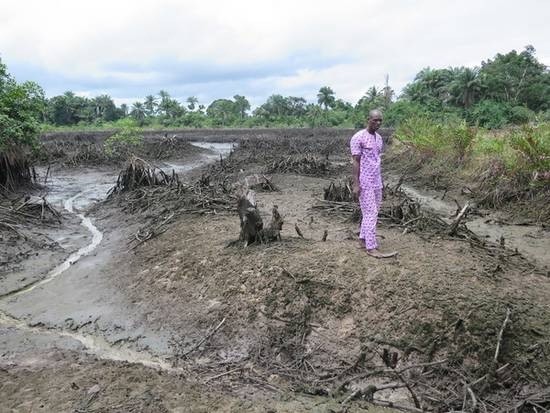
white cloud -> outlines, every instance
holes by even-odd
[[[87,87],[92,95],[97,90],[108,90],[119,100],[157,92],[162,88],[186,95],[201,95],[207,100],[236,93],[247,94],[261,100],[272,93],[291,94],[314,97],[319,86],[330,85],[338,96],[353,101],[358,99],[370,85],[383,85],[385,75],[389,72],[391,85],[399,90],[424,66],[479,65],[482,60],[531,44],[537,48],[539,60],[550,65],[550,27],[545,20],[550,13],[550,3],[533,0],[526,0],[521,3],[506,1],[395,0],[341,1],[242,0],[228,1],[198,0],[108,0],[83,1],[9,0],[3,1],[0,17],[0,53],[4,62],[26,74],[36,74],[49,94],[60,93],[59,89],[81,90]]]

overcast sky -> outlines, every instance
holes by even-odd
[[[130,103],[163,89],[182,101],[192,95],[205,105],[217,98],[230,98],[236,94],[245,95],[255,107],[272,94],[301,96],[313,102],[320,87],[327,85],[333,88],[337,97],[355,103],[371,85],[382,87],[387,73],[392,88],[399,91],[424,67],[475,66],[499,53],[506,53],[513,49],[520,51],[529,43],[535,47],[539,61],[550,66],[550,1],[540,0],[509,1],[505,0],[379,0],[231,0],[92,0],[0,0],[0,58],[17,81],[32,80],[39,83],[49,97],[71,90],[82,96],[110,95],[118,103]]]

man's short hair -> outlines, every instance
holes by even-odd
[[[374,110],[370,110],[368,114],[368,119],[372,118],[375,114],[377,114],[382,115],[382,111],[378,109],[372,109]]]

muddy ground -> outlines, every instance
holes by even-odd
[[[58,253],[50,255],[39,249],[40,267],[27,256],[8,255],[2,275],[0,305],[0,395],[5,411],[314,411],[327,412],[377,410],[368,401],[381,405],[393,404],[410,411],[502,411],[507,410],[538,411],[549,403],[550,289],[545,257],[539,257],[540,242],[525,255],[506,245],[494,244],[499,235],[480,236],[481,242],[428,228],[404,226],[390,220],[381,220],[379,235],[382,248],[399,250],[397,258],[376,261],[357,248],[356,223],[344,208],[318,208],[326,187],[333,181],[344,181],[349,173],[345,132],[337,136],[315,131],[270,131],[242,140],[237,136],[219,138],[241,142],[241,148],[223,162],[182,173],[180,184],[121,192],[93,206],[81,205],[103,236],[96,249],[44,284],[32,284],[48,275],[53,266],[91,241],[91,234],[80,226],[77,215],[64,211],[63,223],[54,230],[41,229],[42,236],[57,242]],[[237,192],[244,182],[252,183],[266,173],[277,191],[258,191],[255,199],[266,223],[275,204],[285,220],[280,242],[243,247],[238,241],[239,219],[235,209]],[[84,187],[115,180],[118,170],[94,171]],[[202,159],[203,151],[166,161],[179,165]],[[386,210],[404,201],[388,188],[384,203]],[[528,233],[537,233],[542,245],[549,240],[543,226],[531,226]],[[89,200],[105,197],[92,191]],[[305,153],[315,157],[315,162],[304,160]],[[65,197],[78,196],[77,187]],[[24,245],[21,240],[12,239],[11,244]],[[387,183],[399,177],[386,175]]]

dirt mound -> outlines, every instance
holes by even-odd
[[[307,155],[303,156],[290,156],[277,159],[267,166],[266,171],[268,173],[294,173],[304,175],[314,175],[312,176],[326,175],[330,172],[329,170],[330,166],[329,162],[312,155]]]
[[[379,356],[386,350],[397,354],[397,371],[416,364],[421,367],[408,369],[404,380],[415,382],[414,390],[424,405],[448,409],[461,408],[464,376],[469,384],[481,379],[474,391],[478,399],[499,406],[516,403],[510,395],[500,394],[503,383],[508,392],[517,392],[517,382],[543,383],[547,378],[548,359],[539,357],[538,351],[548,351],[545,341],[549,331],[546,281],[529,273],[522,275],[505,263],[496,263],[481,252],[452,241],[427,242],[416,237],[397,243],[392,234],[383,233],[400,247],[401,260],[388,263],[371,262],[347,241],[304,241],[284,233],[282,243],[243,249],[223,249],[239,230],[234,216],[218,215],[214,218],[181,217],[168,232],[141,251],[130,293],[141,304],[155,309],[151,317],[166,320],[179,332],[174,338],[177,363],[213,376],[219,363],[232,370],[252,361],[263,377],[277,376],[276,386],[309,393],[337,394],[375,377],[401,381]],[[503,332],[496,361],[495,353],[508,307],[512,315]],[[439,250],[439,261],[433,262],[433,248]],[[335,227],[328,227],[331,234],[336,233]],[[222,328],[213,331],[224,320]],[[441,365],[428,365],[443,360]]]
[[[27,154],[19,150],[8,149],[0,151],[0,192],[3,193],[16,190],[23,187],[30,187],[36,179],[36,174],[28,158]]]
[[[170,176],[160,169],[150,164],[139,158],[134,157],[127,161],[124,170],[120,172],[116,184],[110,193],[111,195],[144,187],[177,185],[179,181],[177,175],[173,170]]]
[[[0,296],[21,288],[21,283],[24,285],[30,283],[44,271],[43,265],[64,256],[66,252],[61,246],[49,233],[60,228],[62,224],[66,224],[67,220],[53,207],[44,198],[35,196],[10,193],[4,194],[0,201],[0,278],[3,282],[0,291]]]

